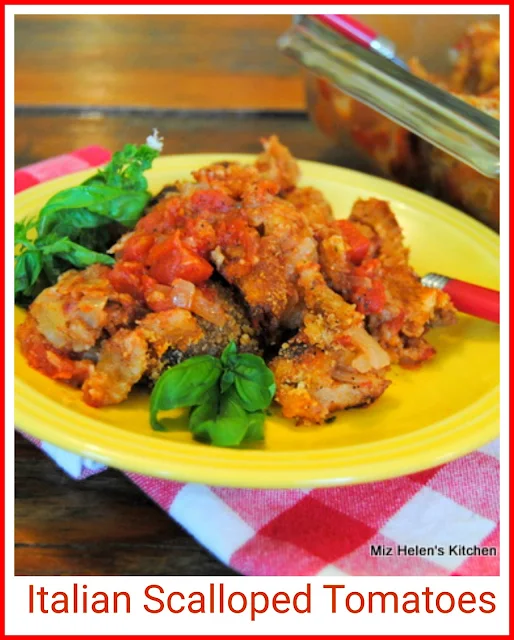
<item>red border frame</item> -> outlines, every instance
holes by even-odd
[[[41,636],[5,636],[5,629],[5,540],[5,478],[3,475],[0,483],[2,488],[1,505],[1,529],[0,540],[2,544],[0,568],[4,577],[0,587],[0,638],[15,638],[19,640],[27,640]],[[61,5],[65,6],[140,5],[144,11],[144,6],[133,0],[113,0],[106,2],[95,0],[87,3],[58,0],[51,2],[44,2],[40,0],[22,0],[18,2],[2,3],[3,8],[0,13],[1,33],[5,34],[5,10],[7,6]],[[297,636],[284,634],[273,636],[146,636],[129,636],[146,640],[171,637],[177,640],[196,640],[211,638],[228,638],[235,640],[248,637],[257,640],[271,640],[284,637],[320,640],[326,637],[366,640],[380,636]],[[166,6],[181,5],[199,6],[226,4],[231,5],[267,6],[279,4],[298,7],[315,4],[327,4],[322,2],[306,2],[291,0],[283,0],[276,2],[269,0],[258,3],[247,2],[206,0],[198,3],[190,2],[167,2],[163,0],[153,0],[150,4]],[[0,349],[0,357],[5,367],[5,316],[8,311],[5,302],[5,259],[1,259],[0,268],[0,279],[4,311],[0,323],[2,338]],[[4,125],[1,132],[2,149],[5,148],[5,118],[6,114],[5,95],[5,67],[6,61],[4,44],[2,51],[1,77],[2,81],[2,113]],[[514,606],[514,596],[511,588],[509,596],[509,635],[469,636],[473,638],[503,638],[512,636],[510,611]],[[47,636],[42,637],[64,640],[68,638],[90,638],[94,640],[105,638],[124,638],[128,636],[89,636],[85,635],[69,636]],[[448,5],[448,1],[440,0],[433,2],[408,2],[404,0],[395,0],[394,5]],[[509,547],[513,539],[512,528],[514,520],[512,513],[513,496],[509,492]],[[3,411],[5,412],[5,388],[4,371],[1,372],[2,381],[0,399]],[[466,2],[462,0],[453,0],[452,4],[471,6],[489,4],[473,0]],[[5,203],[5,153],[1,159],[4,178],[1,185],[2,198]],[[0,226],[0,238],[3,258],[5,244],[5,225]],[[0,459],[5,460],[5,438],[0,438]],[[372,2],[353,3],[365,6],[369,5],[392,4],[384,0]],[[514,353],[514,347],[511,342],[509,353],[509,373],[512,374],[512,357]],[[510,46],[509,53],[510,71],[509,78],[512,82],[513,50]],[[427,638],[441,638],[454,636],[437,636],[422,635],[418,636],[398,636],[404,638],[412,637]],[[511,314],[514,307],[512,296],[514,287],[509,280],[511,299],[509,310]],[[514,135],[510,132],[509,151],[513,148]],[[509,10],[509,27],[511,32],[514,20]],[[510,458],[514,449],[514,438],[510,438]],[[494,5],[512,7],[510,0]],[[512,262],[509,258],[509,273],[511,277],[514,273]],[[512,562],[509,557],[508,573],[510,582]],[[514,229],[510,228],[510,243],[514,239]],[[513,181],[514,169],[511,165],[509,178]],[[512,474],[509,472],[509,488],[512,483]],[[510,98],[514,93],[511,86]],[[514,389],[512,381],[509,388]],[[510,203],[514,200],[511,194]],[[5,424],[6,429],[12,426]],[[509,326],[509,339],[511,333]]]

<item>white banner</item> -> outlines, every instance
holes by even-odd
[[[508,633],[508,616],[505,580],[498,577],[479,578],[439,577],[318,577],[312,578],[194,577],[15,577],[7,587],[6,608],[6,634],[40,635],[52,634],[153,635],[282,634],[320,635],[375,634],[379,635],[426,634],[446,635],[449,631],[467,635]]]

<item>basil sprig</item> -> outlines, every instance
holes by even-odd
[[[63,190],[52,196],[35,218],[15,223],[15,299],[20,304],[29,304],[43,288],[55,283],[61,273],[73,267],[82,269],[96,263],[111,265],[115,260],[105,252],[125,230],[134,227],[151,197],[144,172],[151,167],[153,160],[159,155],[161,142],[156,137],[152,144],[149,137],[150,144],[137,145],[129,144],[114,154],[111,161],[93,176],[80,185]]]
[[[276,388],[273,375],[262,358],[254,355],[237,353],[236,343],[231,342],[225,349],[219,359],[208,355],[193,357],[164,371],[153,389],[150,401],[150,420],[153,430],[166,430],[166,424],[158,418],[159,411],[190,407],[189,428],[195,438],[208,442],[216,446],[233,447],[242,443],[262,440],[264,436],[265,411],[272,402]]]
[[[213,356],[205,355],[193,357],[179,364],[168,369],[160,377],[152,391],[150,405],[150,418],[152,427],[156,430],[164,430],[162,423],[156,418],[159,410],[167,410],[202,405],[222,374],[221,362]]]

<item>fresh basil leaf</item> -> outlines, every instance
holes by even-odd
[[[46,204],[36,218],[24,220],[15,224],[15,283],[16,299],[18,303],[28,304],[43,288],[56,282],[59,275],[71,265],[82,269],[95,263],[112,264],[114,259],[106,255],[107,250],[123,231],[123,227],[132,228],[140,218],[151,197],[144,173],[159,154],[162,143],[154,131],[154,140],[159,144],[127,145],[114,155],[109,163],[81,185],[64,190],[54,195]],[[28,251],[32,253],[26,257],[21,257]]]
[[[37,281],[43,267],[42,256],[38,250],[28,250],[15,257],[15,296],[21,294],[29,296],[33,287]]]
[[[43,269],[48,285],[52,285],[56,283],[61,273],[67,268],[69,268],[69,263],[59,260],[58,256],[54,254],[49,254],[43,255],[42,253]]]
[[[131,144],[127,144],[122,150],[114,153],[112,159],[104,168],[99,170],[96,175],[86,181],[84,184],[93,184],[102,183],[111,186],[126,189],[132,189],[144,191],[147,189],[147,181],[143,174],[146,170],[150,168],[154,159],[159,155],[159,151],[145,144],[138,146]]]
[[[235,342],[231,341],[225,348],[222,353],[220,359],[224,367],[228,367],[232,363],[233,359],[237,354],[237,346]]]
[[[89,206],[89,210],[132,229],[140,218],[141,214],[151,197],[150,193],[146,191],[125,190],[104,185],[85,187],[93,191],[94,202]]]
[[[108,254],[96,252],[81,245],[70,241],[65,255],[59,254],[74,266],[78,268],[83,268],[98,263],[106,265],[113,265],[115,262],[114,258]]]
[[[221,386],[221,392],[224,393],[231,387],[235,380],[235,375],[233,371],[229,370],[225,370],[221,379],[220,388]]]
[[[208,433],[212,444],[216,446],[227,447],[238,446],[244,439],[248,425],[247,413],[241,403],[240,399],[234,389],[233,389],[221,395],[219,412],[215,420],[208,420],[203,426]]]
[[[265,415],[261,410],[256,412],[252,412],[247,414],[248,424],[247,431],[244,440],[246,442],[251,442],[262,441],[264,438],[264,429]]]
[[[208,432],[206,428],[206,423],[216,420],[219,408],[219,392],[218,385],[214,385],[205,395],[201,404],[192,408],[189,418],[189,428],[196,438],[209,439]]]
[[[50,244],[46,245],[41,248],[42,255],[55,254],[68,262],[72,265],[78,268],[84,268],[97,263],[109,265],[114,264],[114,258],[109,255],[93,251],[82,246],[66,238],[61,238]]]
[[[138,220],[145,206],[151,197],[149,193],[145,191],[124,190],[117,187],[113,187],[103,184],[92,184],[88,185],[82,185],[63,190],[52,197],[42,209],[39,216],[37,228],[39,238],[53,231],[58,224],[63,211],[68,217],[78,210],[78,216],[84,217],[84,209],[112,221],[116,221],[127,227],[133,227]],[[78,219],[77,224],[81,223]]]
[[[14,232],[14,237],[15,245],[21,245],[27,248],[31,248],[34,244],[33,240],[29,239],[27,236],[30,231],[36,224],[36,218],[28,219],[15,223]]]
[[[114,228],[117,223],[109,223],[109,224],[98,226],[94,228],[83,228],[76,232],[70,235],[70,239],[86,248],[102,253],[107,253],[115,241],[125,229],[122,226],[118,231]]]
[[[152,392],[150,400],[150,420],[153,430],[164,430],[157,417],[159,411],[198,405],[202,404],[207,393],[217,382],[223,370],[218,359],[211,356],[205,355],[191,358],[165,371],[158,380]]]
[[[270,404],[274,396],[276,388],[273,373],[266,365],[263,359],[252,354],[238,354],[236,363],[232,366],[235,374],[235,387],[241,399],[242,404],[246,410],[251,412],[266,409]]]
[[[25,298],[35,294],[38,281],[43,273],[46,277],[45,285],[51,285],[55,283],[62,271],[71,266],[82,268],[98,263],[111,265],[115,260],[109,255],[93,251],[71,241],[67,238],[52,238],[53,242],[28,249],[15,257],[15,297],[22,293]],[[58,268],[60,263],[68,265],[64,268]],[[41,289],[40,285],[37,290]]]
[[[43,229],[42,239],[47,235],[53,234],[57,236],[68,237],[74,240],[82,234],[86,230],[97,229],[111,223],[109,218],[85,209],[60,209],[46,215],[41,220],[40,228]]]
[[[150,405],[150,418],[153,429],[163,430],[166,426],[158,420],[157,414],[161,410],[190,406],[189,427],[195,438],[208,442],[216,446],[234,447],[244,442],[255,442],[264,439],[265,414],[261,409],[268,407],[274,395],[275,385],[273,375],[262,359],[251,354],[238,354],[236,343],[230,343],[223,352],[219,360],[210,356],[194,357],[166,371],[157,383],[152,394]]]

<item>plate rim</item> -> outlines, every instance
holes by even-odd
[[[499,434],[499,385],[470,405],[450,416],[416,431],[386,439],[342,448],[316,449],[308,451],[316,463],[288,469],[284,459],[302,456],[302,451],[263,451],[259,449],[223,449],[208,447],[198,448],[188,444],[131,433],[135,441],[132,453],[112,447],[120,428],[78,413],[60,404],[61,414],[85,423],[93,421],[109,433],[96,434],[96,444],[88,443],[80,434],[85,424],[78,431],[62,424],[64,418],[47,413],[47,424],[40,420],[46,405],[56,405],[55,401],[36,391],[42,402],[30,402],[31,387],[15,374],[15,420],[16,428],[46,442],[118,469],[179,481],[238,488],[257,488],[270,489],[323,487],[365,483],[394,478],[437,466],[463,456],[493,440]],[[366,187],[369,191],[394,191],[395,195],[382,195],[418,208],[427,211],[431,202],[435,205],[431,213],[459,228],[468,235],[480,236],[480,242],[494,255],[499,256],[499,236],[486,226],[454,208],[427,195],[385,179],[350,169],[315,161],[299,160],[307,175],[310,169],[323,171],[328,181],[331,173],[344,181],[345,175],[372,184]],[[214,153],[200,154],[195,153],[160,157],[155,161],[151,171],[166,163],[168,169],[189,163],[201,158],[202,163],[223,159],[246,162],[254,160],[255,154]],[[31,187],[15,195],[15,206],[29,206],[32,199],[41,199],[45,192],[54,192],[73,178],[86,177],[97,170],[93,168],[73,173]],[[369,451],[381,454],[368,471],[364,473],[357,460],[352,471],[351,459],[359,448],[366,449],[368,461],[363,467],[369,468]],[[447,437],[454,434],[460,423],[461,430],[472,424],[476,427],[458,447],[448,448]],[[148,469],[151,462],[139,454],[145,442],[154,459],[166,456],[166,468]],[[436,447],[426,447],[412,456],[411,451],[423,431],[429,431]],[[402,454],[396,447],[394,459],[386,457],[387,445],[403,440]],[[284,466],[280,471],[273,467],[278,461]],[[321,460],[325,465],[321,474],[319,469]],[[347,473],[341,469],[346,460]],[[455,429],[443,430],[454,424]]]

